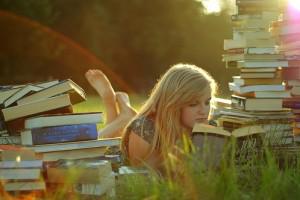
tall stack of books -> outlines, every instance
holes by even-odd
[[[283,69],[282,74],[283,78],[288,89],[290,90],[292,97],[284,101],[284,106],[291,109],[295,116],[293,128],[294,137],[296,142],[300,142],[300,11],[296,8],[288,4],[284,9],[282,14],[279,20],[272,23],[271,30],[272,34],[277,38],[278,44],[278,52],[282,53],[285,57],[288,62],[288,67]]]
[[[292,116],[289,109],[283,108],[283,100],[292,96],[289,89],[288,91],[283,83],[283,69],[287,68],[289,63],[285,58],[283,54],[278,53],[275,48],[276,40],[269,31],[269,26],[272,21],[278,20],[280,12],[280,5],[278,0],[236,0],[237,14],[232,16],[233,30],[233,39],[228,39],[224,40],[224,49],[226,52],[223,56],[223,61],[225,61],[227,67],[236,67],[240,69],[240,76],[233,76],[233,82],[229,83],[229,88],[233,93],[231,96],[231,104],[229,108],[219,112],[221,116],[218,121],[218,124],[228,129],[232,129],[253,124],[261,124],[266,131],[265,137],[265,141],[272,145],[293,143],[293,139],[291,129],[291,120]]]
[[[1,153],[2,160],[0,162],[0,181],[4,191],[11,193],[15,193],[19,194],[24,192],[39,191],[45,191],[46,187],[45,183],[42,177],[42,164],[43,166],[42,160],[36,159],[34,151],[30,150],[6,150]]]

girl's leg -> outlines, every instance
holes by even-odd
[[[104,107],[106,110],[106,124],[110,123],[116,119],[118,115],[116,104],[116,95],[114,90],[110,82],[103,72],[101,70],[95,69],[89,69],[85,74],[86,79],[87,79],[90,84],[97,92],[101,97],[103,101]]]
[[[100,137],[105,138],[120,137],[122,136],[122,132],[123,130],[126,126],[136,114],[136,111],[132,108],[130,104],[128,95],[126,93],[122,92],[116,92],[116,97],[120,113],[119,114],[117,118],[110,123],[105,126],[99,133]]]

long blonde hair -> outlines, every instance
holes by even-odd
[[[158,146],[161,151],[174,145],[179,136],[186,131],[182,125],[180,119],[182,107],[197,99],[201,98],[207,91],[211,91],[213,96],[216,92],[216,82],[208,72],[194,65],[186,64],[177,64],[173,66],[162,76],[153,89],[149,98],[142,107],[137,115],[133,120],[134,120],[143,116],[154,116],[155,127],[155,131],[151,150],[149,156]],[[123,141],[123,150],[127,151],[125,145]],[[125,133],[124,138],[129,137],[126,132]]]

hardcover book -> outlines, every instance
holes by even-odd
[[[62,107],[60,108],[54,109],[47,111],[39,113],[31,114],[33,115],[26,116],[9,121],[5,122],[6,127],[10,135],[20,135],[20,132],[24,130],[25,120],[30,117],[33,117],[39,115],[56,114],[69,114],[73,112],[73,109],[71,105],[69,106]]]
[[[26,147],[33,150],[37,153],[53,152],[62,151],[74,150],[83,149],[96,148],[100,147],[104,148],[112,146],[116,146],[119,147],[121,143],[121,138],[107,138],[109,139],[104,139],[90,140],[77,142],[59,143],[43,145],[38,145],[30,146]]]
[[[40,181],[36,180],[38,181],[27,181],[9,182],[5,182],[3,185],[5,191],[29,191],[44,190],[46,189],[46,185],[44,181]]]
[[[64,107],[72,105],[69,94],[62,94],[64,95],[60,95],[52,97],[29,103],[10,107],[3,109],[2,110],[3,116],[5,121],[10,121],[19,118],[31,115],[48,111],[55,109]]]
[[[243,86],[237,85],[230,81],[229,86],[230,91],[231,91],[242,94],[251,92],[260,91],[285,91],[285,86],[281,84],[277,85],[253,85]]]
[[[21,132],[21,141],[23,145],[36,145],[56,143],[67,142],[83,141],[88,140],[94,140],[98,138],[98,135],[97,128],[96,124],[76,124],[72,125],[57,126],[49,127],[43,127],[26,130]]]
[[[39,91],[39,92],[33,94],[21,99],[17,101],[18,105],[20,105],[32,102],[51,97],[61,94],[65,93],[69,93],[70,97],[71,100],[73,104],[84,101],[86,99],[85,94],[83,89],[71,80],[67,78],[67,80],[62,81],[57,84],[54,85]]]
[[[14,93],[3,102],[3,107],[7,107],[13,104],[18,100],[22,98],[26,95],[30,95],[28,94],[39,91],[43,89],[44,88],[32,85],[28,85],[20,89]]]
[[[275,98],[274,99],[270,98],[248,98],[235,95],[232,95],[231,98],[233,107],[236,108],[248,111],[280,111],[285,110],[283,107],[283,99],[279,99]]]
[[[101,112],[89,112],[87,113],[81,113],[61,114],[56,114],[42,115],[29,118],[28,117],[25,121],[25,128],[28,129],[38,128],[42,127],[59,126],[65,125],[80,124],[86,124],[90,123],[91,124],[95,124],[99,123],[103,121],[103,113]]]

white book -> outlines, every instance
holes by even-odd
[[[233,39],[235,40],[252,39],[267,39],[271,37],[271,33],[267,31],[243,31],[245,32],[241,31],[234,31],[233,34]]]
[[[251,47],[249,48],[245,48],[245,52],[248,54],[276,54],[278,53],[275,47],[263,47],[261,48]]]
[[[289,91],[256,91],[254,92],[253,93],[253,97],[256,98],[291,98],[291,92]]]
[[[60,126],[64,125],[83,124],[96,124],[102,122],[103,122],[103,113],[101,112],[90,112],[88,113],[81,113],[63,114],[59,114],[43,115],[30,118],[26,119],[25,122],[25,129],[30,129],[44,127]]]
[[[239,61],[237,62],[237,66],[240,68],[256,68],[265,67],[263,68],[270,67],[272,68],[277,67],[288,67],[288,61],[284,61],[277,60],[273,61]]]
[[[285,86],[283,85],[254,85],[244,86],[236,85],[235,83],[231,82],[229,84],[229,88],[230,90],[238,93],[241,94],[257,91],[285,91]]]
[[[75,142],[61,143],[42,145],[28,146],[27,148],[34,150],[37,153],[52,152],[61,151],[65,151],[79,149],[84,149],[101,147],[118,146],[121,144],[121,138],[109,138],[107,139],[102,139],[85,141]]]
[[[3,102],[4,107],[7,107],[11,105],[17,101],[18,100],[22,98],[26,95],[30,94],[30,93],[39,91],[43,89],[43,87],[36,86],[32,85],[28,85],[26,86],[21,89],[17,91],[9,97]]]
[[[16,182],[7,182],[3,184],[4,186],[4,190],[7,191],[29,191],[40,190],[44,190],[46,189],[46,185],[44,181],[20,181]]]
[[[11,168],[42,168],[42,160],[22,160],[20,161],[1,161],[0,164],[0,169]]]
[[[273,47],[277,44],[276,43],[275,39],[245,39],[237,40],[229,39],[225,39],[224,42],[224,50],[226,50],[238,48],[258,47]]]
[[[39,179],[40,177],[41,169],[37,168],[31,168],[33,169],[26,168],[28,169],[22,168],[18,169],[1,169],[0,172],[0,180],[30,180]]]

